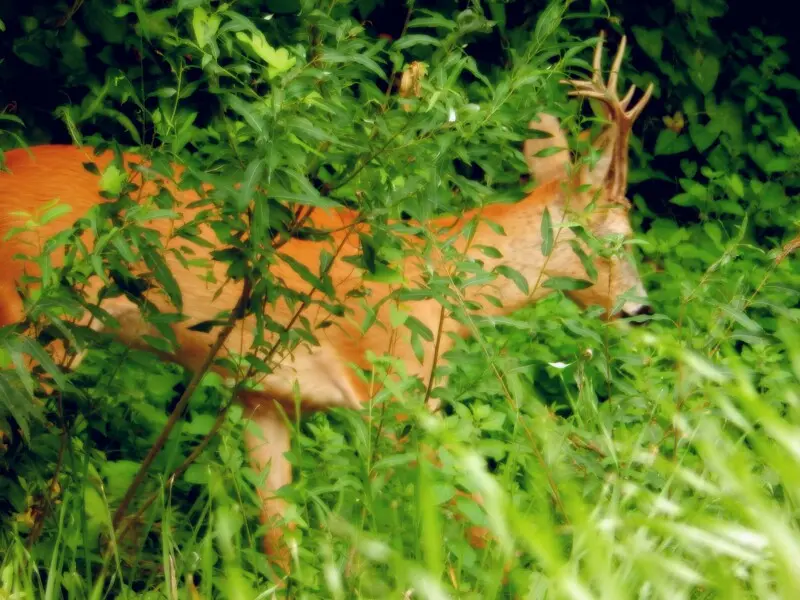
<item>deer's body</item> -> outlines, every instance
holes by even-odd
[[[351,211],[328,212],[317,209],[310,218],[317,228],[334,230],[329,239],[322,241],[291,240],[279,250],[318,274],[320,251],[326,250],[337,257],[330,271],[337,298],[348,310],[344,317],[335,317],[313,304],[303,314],[313,327],[325,323],[325,327],[314,330],[319,346],[298,348],[290,355],[277,354],[275,371],[260,381],[261,391],[247,391],[240,398],[263,435],[249,437],[250,454],[257,470],[272,464],[262,492],[265,519],[281,513],[283,505],[270,497],[273,491],[291,481],[291,470],[283,455],[289,448],[289,435],[274,403],[279,402],[290,411],[294,405],[294,385],[298,384],[302,408],[312,410],[333,407],[359,407],[369,400],[373,391],[350,366],[368,367],[367,352],[400,358],[408,374],[417,375],[427,382],[434,366],[434,341],[424,341],[424,360],[421,364],[412,351],[407,328],[391,328],[388,302],[379,310],[376,324],[363,333],[364,301],[347,293],[365,288],[367,302],[373,305],[390,293],[392,286],[364,280],[360,271],[342,258],[359,252],[358,232],[368,227]],[[574,193],[579,184],[588,183],[594,191],[607,196],[606,207],[593,213],[588,222],[595,234],[630,234],[627,203],[621,201],[620,190],[606,189],[611,179],[618,185],[620,152],[627,151],[627,138],[612,114],[612,133],[600,142],[601,158],[591,172],[585,168],[575,180],[568,180],[569,151],[538,159],[535,152],[550,145],[568,147],[556,120],[546,116],[534,127],[550,132],[553,138],[528,141],[524,152],[539,186],[519,203],[491,205],[480,209],[480,216],[501,226],[505,235],[485,223],[479,223],[469,248],[462,236],[457,243],[469,256],[483,262],[487,271],[502,263],[519,271],[530,283],[532,294],[527,297],[512,280],[500,276],[485,287],[473,286],[466,289],[467,299],[479,303],[481,315],[508,313],[545,296],[550,290],[538,284],[550,276],[587,278],[583,264],[567,242],[574,236],[569,230],[562,231],[549,259],[542,254],[541,222],[546,207],[554,224],[560,223],[567,210],[581,211],[590,201],[592,193]],[[95,162],[101,171],[112,159],[111,153],[97,157],[89,150],[65,146],[39,146],[28,151],[18,149],[5,153],[10,174],[0,173],[0,239],[22,219],[8,213],[21,210],[32,213],[55,198],[73,210],[33,233],[0,242],[0,326],[15,322],[25,315],[16,288],[27,263],[11,260],[17,253],[34,254],[43,240],[64,229],[101,201],[98,176],[87,171],[82,163]],[[218,290],[226,278],[224,265],[211,261],[211,250],[180,239],[169,241],[212,263],[215,283],[208,283],[208,268],[187,268],[167,252],[167,263],[180,287],[187,320],[174,328],[179,350],[166,358],[193,370],[200,368],[217,336],[217,328],[205,333],[188,327],[214,319],[221,311],[233,309],[240,295],[242,283],[229,283]],[[581,305],[598,304],[609,310],[621,294],[631,288],[644,297],[644,291],[633,266],[625,261],[594,259],[598,274],[594,286],[570,294]],[[445,315],[440,327],[443,311],[436,300],[410,301],[403,308],[434,332],[442,330],[438,348],[439,359],[452,345],[452,334],[467,335],[471,331]],[[133,303],[116,297],[102,306],[121,323],[115,334],[127,345],[144,348],[142,335],[151,331]],[[402,266],[407,288],[419,283],[424,270],[433,268],[442,274],[447,268],[439,256],[408,256]],[[239,321],[224,350],[245,354],[252,344],[255,322],[252,318]],[[475,216],[475,210],[458,217],[443,217],[425,225],[435,238],[449,237]],[[288,289],[309,292],[311,286],[286,264],[278,264],[274,271]],[[195,193],[171,190],[182,206],[179,219],[190,221],[196,213],[186,205],[198,199]],[[289,325],[297,309],[280,302],[268,312],[281,325]],[[168,240],[177,223],[162,218],[147,224]],[[166,299],[151,293],[147,298],[165,312],[176,311]],[[480,250],[481,245],[498,249],[502,258],[490,258]],[[201,237],[219,247],[216,235],[206,226]],[[483,299],[482,293],[500,298],[503,309]],[[642,306],[628,302],[622,312],[636,313]],[[143,187],[143,199],[156,190],[150,182]],[[274,546],[278,534],[269,534],[266,544]],[[126,163],[141,161],[136,155],[125,156]]]
[[[407,372],[429,378],[433,364],[432,342],[426,340],[425,360],[421,365],[411,349],[406,328],[393,329],[388,321],[389,303],[382,304],[376,326],[360,331],[366,314],[357,299],[346,301],[348,316],[336,318],[320,307],[311,306],[302,314],[310,321],[320,345],[279,359],[280,367],[263,381],[265,395],[282,402],[289,411],[294,405],[293,384],[300,381],[304,409],[323,409],[337,406],[359,408],[371,395],[349,365],[370,368],[365,356],[368,350],[379,356],[389,354],[404,361]],[[99,177],[85,170],[82,163],[95,162],[101,170],[113,160],[111,153],[95,156],[90,150],[67,146],[39,146],[27,150],[17,149],[5,153],[10,174],[0,175],[0,235],[25,222],[26,218],[9,214],[21,210],[32,213],[54,199],[72,208],[70,212],[29,233],[15,235],[0,246],[0,264],[6,265],[0,278],[3,302],[0,308],[0,325],[21,319],[24,310],[15,290],[24,270],[32,267],[12,257],[35,252],[43,241],[72,224],[104,199],[99,195]],[[558,180],[539,187],[518,204],[491,205],[480,210],[480,217],[502,226],[505,233],[480,222],[467,255],[482,261],[488,271],[497,264],[507,264],[535,283],[545,263],[540,232],[543,211],[547,207],[554,222],[561,220],[563,195]],[[242,282],[225,283],[225,265],[211,261],[211,249],[177,238],[172,245],[191,249],[191,256],[212,264],[214,282],[209,282],[207,267],[189,269],[169,252],[164,256],[181,289],[187,321],[175,327],[181,351],[165,357],[194,371],[202,364],[217,334],[217,328],[204,332],[189,330],[193,325],[214,319],[221,311],[232,310],[241,292]],[[342,259],[359,251],[358,233],[368,230],[368,224],[357,223],[358,213],[346,210],[331,212],[317,211],[310,217],[316,227],[333,230],[329,241],[291,240],[280,250],[317,273],[320,253],[324,250],[333,253],[342,246],[329,273],[340,300],[350,292],[365,288],[369,304],[375,305],[397,287],[365,280],[359,269]],[[539,285],[528,297],[510,280],[500,276],[490,284],[467,288],[467,299],[481,304],[482,315],[506,314],[542,297],[552,291]],[[116,335],[127,344],[140,347],[145,325],[133,303],[117,298],[104,305],[122,324]],[[547,264],[548,273],[585,278],[585,271],[567,244],[559,243]],[[439,328],[440,305],[433,299],[405,303],[403,307],[435,333]],[[242,355],[253,345],[254,318],[240,321],[225,348]],[[426,264],[441,267],[435,257],[410,256],[405,262],[402,270],[408,286],[413,288]],[[473,210],[458,218],[444,217],[427,224],[431,231],[450,236],[476,215]],[[307,292],[311,287],[290,266],[279,262],[273,273],[290,289]],[[166,237],[182,223],[192,220],[197,209],[182,208],[180,221],[159,218],[146,224]],[[287,325],[297,310],[282,301],[269,313],[280,324]],[[147,298],[164,312],[175,312],[168,299],[155,292]],[[470,331],[446,316],[442,331],[466,335]],[[199,199],[195,193],[172,191],[184,206]],[[478,249],[481,245],[498,249],[503,258],[489,258]],[[503,309],[481,299],[484,292],[502,300]],[[205,240],[219,245],[213,232],[205,225],[201,231]],[[439,346],[441,354],[447,350],[452,338],[443,334]],[[125,155],[126,162],[140,162],[138,155]],[[60,264],[61,256],[52,256],[53,264]]]

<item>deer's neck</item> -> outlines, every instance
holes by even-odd
[[[459,222],[465,225],[475,214],[481,219],[471,242],[462,241],[459,250],[465,250],[468,258],[483,262],[485,272],[505,267],[516,270],[527,283],[527,294],[512,278],[499,274],[493,281],[466,286],[463,290],[464,299],[480,304],[480,314],[488,316],[502,316],[537,301],[553,291],[542,286],[547,274],[555,275],[571,268],[565,262],[578,260],[570,253],[564,251],[565,232],[558,236],[559,242],[548,257],[543,252],[543,237],[542,226],[545,210],[549,213],[553,239],[558,235],[556,227],[564,216],[563,195],[560,182],[553,182],[539,187],[520,202],[513,204],[496,204],[468,213]],[[503,306],[497,306],[486,298],[487,294],[498,298]],[[502,231],[486,223],[487,220],[499,225]],[[485,248],[493,248],[502,255],[498,258],[493,251]]]

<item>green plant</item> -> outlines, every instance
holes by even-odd
[[[283,490],[300,543],[288,590],[280,591],[258,548],[256,474],[246,466],[241,445],[244,417],[230,402],[231,384],[210,373],[201,380],[134,501],[145,509],[118,546],[110,542],[112,516],[189,382],[185,373],[144,353],[125,350],[69,323],[83,299],[75,291],[92,278],[109,277],[108,293],[135,297],[142,282],[159,288],[180,302],[149,228],[174,202],[168,193],[158,197],[158,207],[121,221],[121,211],[134,206],[139,181],[125,182],[118,167],[104,172],[105,207],[36,251],[45,274],[28,307],[36,342],[11,327],[0,330],[0,505],[0,596],[241,597],[284,593],[292,597],[396,597],[411,589],[426,597],[699,596],[795,597],[800,586],[793,565],[798,543],[796,504],[800,342],[797,338],[799,271],[788,241],[797,235],[798,134],[782,91],[798,88],[780,39],[757,30],[728,36],[718,27],[724,3],[660,4],[626,27],[643,51],[630,60],[641,70],[631,82],[657,81],[663,116],[656,111],[636,144],[631,180],[649,292],[658,314],[643,327],[605,323],[556,296],[507,320],[481,323],[477,335],[452,349],[447,386],[431,390],[446,406],[440,421],[418,408],[427,383],[407,380],[383,392],[365,411],[318,414],[294,423],[296,484]],[[529,118],[544,108],[575,119],[577,105],[564,103],[559,72],[585,65],[585,40],[597,30],[597,20],[557,5],[478,4],[416,3],[402,10],[402,34],[389,42],[367,29],[382,9],[376,3],[269,3],[266,20],[262,3],[88,1],[3,5],[1,88],[19,90],[18,117],[6,111],[9,133],[33,143],[56,137],[104,147],[141,145],[157,166],[181,163],[185,185],[216,184],[203,216],[228,242],[231,250],[219,256],[232,278],[251,282],[251,308],[277,298],[335,310],[326,294],[299,298],[269,277],[283,235],[313,235],[297,217],[310,208],[337,204],[360,209],[375,227],[354,258],[376,278],[398,277],[392,266],[403,249],[388,219],[410,216],[418,219],[519,196],[524,165],[519,152]],[[56,93],[58,124],[36,112],[33,92],[5,83],[19,81],[24,68],[52,72],[45,85],[69,91],[69,102]],[[429,65],[422,96],[403,111],[391,84],[411,59]],[[55,336],[93,350],[77,372],[65,375],[40,348]],[[48,268],[48,249],[69,246],[74,260],[58,275]],[[493,536],[484,550],[467,544],[468,526],[487,526]],[[90,226],[109,243],[89,251],[74,234]],[[279,339],[289,348],[311,335],[302,325]],[[152,344],[170,344],[165,315],[147,314],[164,336]],[[447,304],[448,282],[432,281],[429,290]],[[133,277],[127,266],[141,257],[151,273]],[[324,256],[318,273],[304,273],[312,285],[324,288]],[[24,355],[36,357],[42,368],[26,373]],[[635,15],[633,3],[619,3],[613,13]],[[243,371],[258,370],[260,358],[252,354]],[[470,277],[475,267],[462,262],[453,267]],[[481,507],[458,490],[481,493]],[[375,369],[391,368],[391,357],[379,357]],[[398,412],[412,415],[409,427],[396,422]],[[32,215],[32,227],[52,214]],[[500,48],[488,60],[481,48]],[[407,437],[401,451],[391,440]]]

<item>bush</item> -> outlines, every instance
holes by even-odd
[[[377,280],[392,281],[403,248],[396,219],[420,220],[524,196],[526,167],[519,150],[531,118],[542,109],[561,115],[573,133],[586,124],[558,81],[568,72],[585,71],[589,45],[599,26],[628,33],[635,48],[625,65],[631,83],[657,82],[656,98],[635,133],[630,180],[643,274],[656,314],[642,327],[604,321],[556,296],[481,329],[450,352],[446,384],[430,392],[445,404],[444,419],[432,419],[420,408],[425,381],[386,390],[361,414],[345,410],[317,413],[292,424],[295,483],[284,490],[298,543],[288,589],[275,589],[277,578],[258,549],[257,474],[246,465],[241,438],[245,425],[241,409],[229,406],[232,385],[211,373],[204,377],[136,496],[134,525],[116,545],[111,518],[186,387],[190,374],[75,327],[64,317],[81,308],[80,285],[103,274],[112,276],[109,294],[143,283],[128,274],[131,258],[145,260],[153,275],[145,281],[180,302],[147,213],[121,227],[114,215],[134,204],[136,191],[113,166],[101,178],[110,202],[91,225],[114,241],[99,251],[86,251],[74,242],[85,221],[54,242],[75,248],[71,267],[42,280],[27,317],[36,341],[15,327],[0,328],[0,505],[0,587],[5,595],[85,597],[265,597],[271,592],[300,597],[399,597],[411,589],[425,597],[759,596],[794,597],[800,589],[796,569],[800,362],[797,238],[800,137],[794,121],[799,80],[790,73],[787,41],[764,25],[730,33],[737,9],[721,3],[591,3],[592,14],[561,3],[413,3],[408,8],[361,2],[242,1],[235,3],[89,0],[8,4],[0,8],[2,146],[69,141],[102,148],[139,147],[163,173],[169,163],[184,165],[182,186],[214,185],[202,217],[231,249],[216,256],[232,279],[252,282],[249,310],[284,299],[336,311],[321,257],[319,273],[297,272],[322,294],[300,296],[273,277],[283,238],[317,235],[294,217],[309,208],[336,205],[357,210],[373,227],[352,260]],[[66,373],[43,352],[52,336],[93,348],[78,370]],[[412,60],[427,65],[421,98],[399,98],[396,84]],[[284,348],[306,341],[311,332],[302,324],[278,338]],[[483,549],[467,543],[473,527],[488,527],[492,535]],[[149,340],[156,346],[170,343],[166,318],[149,314],[165,338]],[[433,282],[429,293],[449,304],[447,282]],[[21,365],[28,354],[41,365],[30,374]],[[175,200],[165,192],[158,208],[169,212]],[[480,492],[481,505],[457,491]],[[279,328],[265,316],[260,324],[268,332]],[[254,349],[248,370],[260,368]],[[472,267],[457,262],[456,277]],[[410,427],[394,418],[410,413]],[[392,440],[408,437],[400,451]]]

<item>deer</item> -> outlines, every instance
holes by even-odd
[[[335,408],[362,409],[374,396],[375,390],[358,372],[371,368],[366,354],[390,355],[405,367],[406,374],[429,381],[458,336],[468,336],[470,330],[444,311],[435,298],[408,303],[407,311],[437,335],[436,344],[425,339],[422,361],[415,356],[406,329],[391,327],[388,302],[377,308],[376,325],[364,331],[357,324],[364,321],[365,307],[356,297],[374,305],[392,292],[392,285],[368,280],[341,254],[359,251],[358,233],[370,229],[355,210],[318,208],[308,217],[314,227],[331,232],[326,240],[289,239],[280,251],[312,270],[318,269],[321,250],[339,249],[328,271],[338,297],[351,318],[306,313],[312,329],[333,318],[335,325],[313,330],[319,344],[299,347],[279,358],[270,373],[260,378],[259,385],[238,391],[238,399],[251,422],[245,441],[253,469],[266,474],[259,490],[262,522],[267,526],[263,550],[287,571],[288,558],[281,521],[287,507],[275,492],[292,482],[292,468],[286,456],[292,439],[284,414]],[[483,263],[488,272],[502,264],[515,269],[530,283],[555,276],[587,279],[587,270],[573,249],[575,234],[568,228],[559,230],[549,256],[543,255],[541,227],[545,210],[555,224],[570,215],[585,213],[587,226],[595,236],[632,236],[631,202],[626,198],[629,144],[632,126],[652,95],[652,83],[633,106],[634,86],[620,98],[617,83],[627,41],[622,37],[607,80],[602,75],[604,34],[595,46],[591,79],[564,80],[570,96],[598,101],[605,127],[593,143],[594,165],[575,161],[558,118],[542,112],[527,125],[546,134],[525,141],[521,150],[536,187],[517,203],[487,205],[456,216],[437,217],[425,226],[438,240],[458,232],[477,216],[478,220],[471,244],[458,238],[458,250]],[[23,276],[36,270],[25,257],[30,247],[64,229],[105,199],[99,193],[98,175],[114,160],[110,151],[95,155],[91,150],[68,145],[43,145],[5,152],[7,171],[0,176],[0,327],[22,321],[27,311],[21,293]],[[153,352],[194,372],[202,367],[220,326],[202,332],[191,325],[212,320],[222,311],[232,311],[245,283],[235,281],[218,289],[198,268],[166,255],[167,264],[180,288],[185,319],[172,326],[177,343],[174,352],[155,351],[142,337],[156,334],[135,303],[124,297],[104,299],[99,305],[118,322],[116,327],[94,323],[92,327],[106,331],[127,346]],[[600,306],[609,318],[636,316],[649,311],[647,295],[634,262],[621,256],[592,256],[592,264],[597,274],[590,286],[565,292],[579,307]],[[508,278],[500,277],[486,284],[502,306],[485,301],[482,286],[464,289],[464,295],[483,316],[505,315],[541,300],[554,290],[531,285],[527,294]],[[153,221],[152,226],[165,240],[175,228],[194,219],[198,209],[189,206],[200,198],[196,191],[177,189],[171,182],[146,181],[141,186],[140,202],[147,202],[165,184],[181,205],[178,218]],[[72,210],[35,230],[10,237],[5,234],[26,220],[14,212],[43,206],[55,197]],[[255,321],[252,315],[239,319],[219,355],[243,355],[253,345]],[[207,261],[216,281],[226,281],[225,269],[210,253],[222,246],[209,226],[199,231],[211,248],[182,239],[198,259]],[[292,268],[278,262],[274,274],[289,289],[303,290],[309,286]],[[410,253],[402,266],[406,283],[419,282],[427,264]],[[271,310],[270,317],[287,327],[293,322],[293,310],[280,300]],[[147,299],[163,312],[176,311],[167,298],[155,292]],[[124,154],[129,169],[144,162],[140,154]],[[622,295],[631,290],[636,298],[623,301],[619,313],[610,314]],[[481,246],[497,248],[499,256],[479,252]],[[50,257],[55,266],[64,258],[57,251]],[[211,366],[227,377],[235,376],[217,364]],[[427,408],[436,412],[439,403],[430,397]],[[97,170],[86,170],[85,162],[95,162]]]

